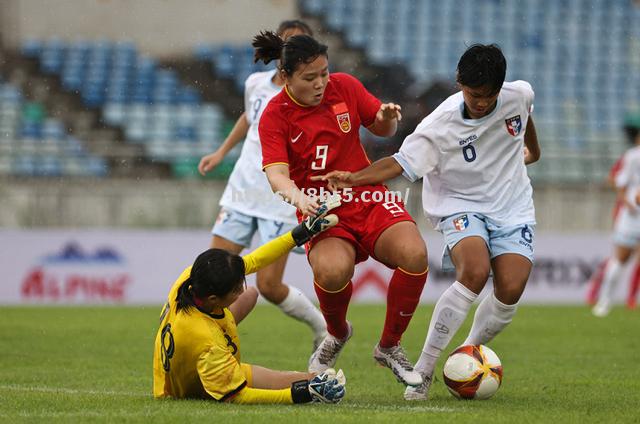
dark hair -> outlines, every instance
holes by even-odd
[[[328,47],[320,43],[309,35],[296,35],[291,37],[285,42],[275,33],[271,31],[263,31],[254,37],[252,44],[254,48],[254,62],[261,60],[266,64],[274,60],[280,60],[280,69],[284,70],[287,75],[292,76],[298,64],[303,63],[307,64],[312,62],[321,55],[327,56]]]
[[[623,129],[627,137],[628,144],[635,145],[636,143],[636,139],[640,132],[640,113],[636,114],[629,113],[625,118]]]
[[[238,255],[233,254],[221,249],[214,248],[201,253],[196,259],[191,269],[190,276],[181,285],[176,296],[177,310],[186,309],[195,306],[194,295],[201,300],[211,295],[222,296],[226,295],[243,284],[245,280],[245,267],[243,259]]]
[[[478,44],[474,44],[467,49],[460,59],[457,66],[457,82],[465,86],[476,88],[487,86],[491,89],[491,94],[495,94],[500,91],[505,79],[507,65],[506,60],[500,48],[495,44],[488,45]]]
[[[310,28],[308,24],[300,20],[294,20],[288,20],[282,21],[278,27],[277,31],[276,31],[279,36],[282,36],[285,31],[292,29],[297,29],[310,36],[313,36],[313,32],[311,28]]]

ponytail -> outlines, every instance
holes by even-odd
[[[193,296],[190,289],[191,283],[191,278],[189,277],[182,283],[177,292],[176,299],[176,307],[177,311],[184,310],[188,313],[188,309],[195,306],[195,304],[193,300]]]
[[[284,45],[284,42],[279,35],[271,31],[262,31],[254,37],[252,44],[255,50],[254,53],[254,63],[262,60],[265,65],[274,60],[280,59]]]
[[[269,31],[263,31],[253,38],[252,46],[255,48],[254,55],[254,62],[261,60],[266,64],[277,58],[280,62],[278,67],[288,75],[292,76],[299,64],[304,63],[308,64],[314,61],[317,57],[322,56],[328,57],[328,47],[320,43],[309,35],[295,35],[288,38],[287,41],[283,41],[276,33]]]

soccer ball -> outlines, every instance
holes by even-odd
[[[463,399],[487,399],[494,395],[501,384],[503,371],[501,362],[495,352],[483,345],[466,345],[457,348],[449,356],[444,366],[443,373],[444,381],[448,389],[455,397]]]

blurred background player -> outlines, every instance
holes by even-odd
[[[245,83],[245,112],[240,116],[229,135],[217,151],[201,158],[198,169],[202,175],[214,169],[237,143],[244,139],[244,145],[240,156],[233,169],[220,202],[222,209],[212,231],[213,236],[211,244],[211,248],[221,248],[238,255],[244,248],[249,247],[256,232],[260,234],[261,242],[264,243],[288,231],[297,224],[294,207],[274,195],[261,168],[262,156],[258,134],[258,122],[263,111],[270,99],[281,91],[285,81],[279,72],[271,71],[254,73],[248,77]],[[326,324],[321,313],[301,291],[282,282],[288,255],[286,255],[258,272],[256,278],[258,290],[263,297],[280,308],[286,315],[306,323],[314,333],[314,351],[326,335]],[[312,35],[312,31],[306,23],[298,20],[288,20],[281,23],[277,31],[278,36],[285,40],[293,35],[302,34]]]
[[[532,117],[534,93],[529,83],[524,81],[504,82],[507,62],[498,46],[477,44],[468,48],[458,62],[456,78],[461,91],[448,98],[405,139],[398,153],[378,161],[360,172],[333,172],[324,177],[335,188],[383,182],[402,174],[412,181],[423,178],[422,200],[425,213],[437,230],[443,233],[446,245],[443,257],[443,269],[455,266],[456,280],[440,297],[435,307],[422,353],[414,368],[423,375],[424,383],[417,387],[406,387],[405,396],[407,400],[426,399],[436,362],[465,319],[473,303],[486,284],[489,274],[493,270],[494,291],[484,298],[476,310],[472,328],[464,344],[487,344],[511,322],[531,271],[534,251],[535,212],[532,197],[532,189],[525,166],[538,160],[540,152]]]
[[[587,303],[593,306],[596,304],[601,286],[604,278],[605,268],[610,258],[606,258],[600,265],[589,282],[589,287],[587,293]],[[629,288],[626,303],[627,308],[632,309],[636,308],[637,299],[637,295],[640,288],[640,263],[636,262],[630,275]],[[640,130],[640,115],[629,115],[625,121],[624,129],[628,140],[632,147],[636,145],[636,139]],[[609,185],[616,188],[616,178],[622,166],[623,156],[615,162],[610,171],[608,178]],[[618,196],[613,211],[613,218],[614,226],[624,203]]]
[[[154,397],[214,399],[236,403],[307,403],[313,401],[335,403],[344,397],[344,374],[330,371],[325,374],[277,371],[241,362],[239,341],[236,326],[254,308],[258,293],[252,288],[245,290],[245,275],[255,272],[286,254],[297,245],[302,245],[314,235],[336,224],[337,216],[326,214],[334,205],[323,205],[318,217],[307,220],[290,231],[243,257],[221,249],[212,248],[199,255],[192,266],[186,268],[171,289],[161,315],[161,323],[155,340],[154,357]]]
[[[309,195],[318,194],[325,188],[325,182],[313,180],[313,176],[335,169],[360,170],[370,163],[360,143],[359,132],[361,124],[375,135],[387,137],[395,133],[400,116],[400,107],[392,103],[384,104],[366,90],[358,80],[348,74],[336,73],[329,75],[327,47],[308,36],[293,36],[285,42],[273,32],[264,32],[254,38],[255,58],[266,63],[279,59],[279,71],[285,81],[285,89],[270,101],[260,121],[259,128],[263,154],[263,166],[273,190],[281,194],[298,208],[300,216],[314,216],[319,202]],[[344,203],[340,210],[341,223],[307,246],[308,256],[314,275],[314,285],[327,326],[328,335],[310,358],[309,371],[320,372],[333,366],[341,350],[352,335],[352,328],[346,316],[353,289],[351,280],[356,264],[371,256],[394,270],[388,289],[386,318],[381,338],[374,348],[374,358],[381,364],[391,368],[398,380],[411,386],[423,382],[399,344],[419,301],[427,276],[427,253],[425,244],[415,224],[400,199],[390,199],[388,190],[382,184],[358,188],[344,197]],[[377,195],[388,200],[372,201]]]
[[[614,252],[607,261],[601,286],[599,292],[597,301],[592,310],[594,315],[600,317],[608,315],[610,311],[614,292],[623,267],[632,257],[637,250],[640,242],[640,123],[640,117],[635,120],[627,120],[626,132],[635,145],[625,153],[622,159],[620,169],[615,178],[615,186],[618,192],[618,199],[622,204],[619,214],[614,226]],[[634,306],[637,289],[636,275],[638,270],[634,270],[627,304],[630,308]]]

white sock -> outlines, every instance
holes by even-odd
[[[610,305],[611,301],[617,282],[620,273],[622,269],[622,264],[616,257],[611,257],[608,261],[606,266],[602,285],[601,286],[597,304],[607,307]]]
[[[436,304],[429,326],[428,334],[419,359],[414,368],[425,375],[432,375],[435,365],[442,352],[447,346],[465,319],[473,302],[478,296],[461,283],[456,281],[443,293]]]
[[[281,303],[277,305],[285,314],[297,320],[302,321],[310,326],[316,336],[322,335],[326,333],[326,323],[319,309],[298,289],[292,286],[289,286],[289,292],[286,298]]]
[[[518,304],[508,305],[501,302],[496,298],[493,292],[482,300],[475,313],[472,327],[468,336],[463,345],[473,344],[474,345],[488,343],[508,325],[512,320],[516,312]]]

